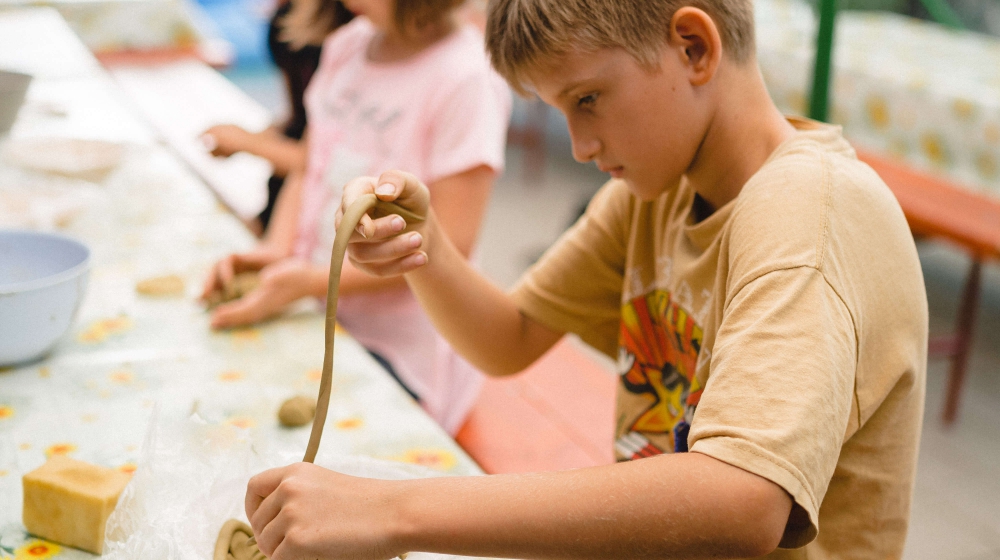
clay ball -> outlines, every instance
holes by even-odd
[[[316,403],[314,399],[302,396],[296,396],[285,401],[281,406],[278,412],[278,417],[281,424],[286,427],[300,427],[310,423],[315,415],[316,407]]]

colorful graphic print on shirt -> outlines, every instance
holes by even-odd
[[[684,452],[688,450],[687,439],[690,423],[703,391],[694,375],[704,333],[690,313],[673,301],[669,292],[656,290],[629,301],[622,309],[619,338],[620,390],[619,408],[624,400],[642,403],[641,409],[619,410],[615,448],[618,460],[629,460],[670,452]]]

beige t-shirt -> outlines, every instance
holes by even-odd
[[[615,452],[620,461],[672,452],[697,451],[767,478],[785,489],[796,502],[780,546],[770,558],[900,558],[907,530],[925,390],[927,307],[922,275],[912,237],[897,202],[880,178],[860,161],[837,127],[793,120],[800,132],[781,145],[744,187],[736,199],[697,224],[692,214],[695,194],[683,180],[651,203],[637,200],[622,181],[611,181],[596,195],[584,217],[527,273],[512,293],[524,313],[548,327],[577,334],[594,347],[619,360]]]

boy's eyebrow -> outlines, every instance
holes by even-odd
[[[588,84],[586,83],[593,81],[595,78],[587,78],[573,82],[568,85],[557,95],[556,99],[562,99],[569,96],[575,89],[580,89]]]

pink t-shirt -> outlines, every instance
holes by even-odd
[[[304,96],[309,122],[308,140],[309,152],[295,251],[297,256],[327,265],[335,233],[334,222],[344,183],[361,175],[374,176],[397,168],[414,174],[426,184],[485,164],[499,173],[503,168],[506,133],[511,107],[510,93],[504,81],[489,66],[481,34],[473,27],[463,27],[405,61],[373,64],[365,55],[377,30],[362,16],[331,35],[324,43],[321,62]],[[458,430],[475,400],[481,384],[481,374],[454,353],[432,325],[409,290],[405,289],[340,297],[338,319],[362,345],[386,358],[406,385],[417,393],[425,410],[452,434]]]

